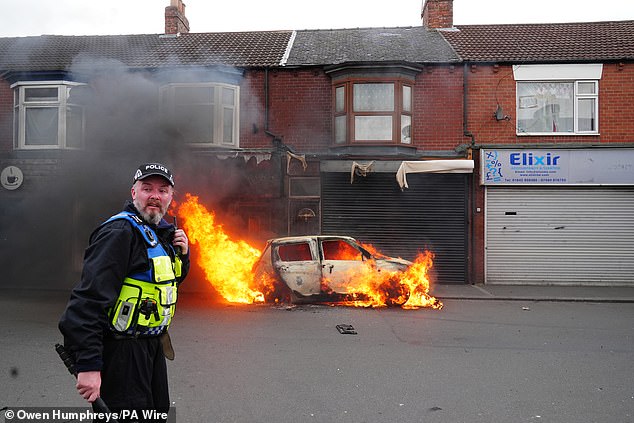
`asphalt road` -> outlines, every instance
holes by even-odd
[[[634,303],[624,303],[446,300],[443,310],[362,309],[322,306],[281,307],[208,305],[202,298],[189,295],[182,297],[171,331],[177,358],[169,364],[172,399],[178,422],[485,422],[634,422]],[[73,407],[85,404],[74,389],[73,381],[53,350],[53,343],[61,341],[56,326],[68,295],[60,292],[32,294],[22,292],[0,298],[1,368],[0,407]],[[340,324],[351,324],[358,334],[341,334],[335,327]]]

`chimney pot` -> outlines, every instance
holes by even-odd
[[[423,26],[429,29],[453,28],[453,0],[423,0],[421,15]]]
[[[182,0],[170,0],[170,6],[165,8],[165,34],[169,34],[172,35],[189,33],[189,22],[185,15],[185,5]]]

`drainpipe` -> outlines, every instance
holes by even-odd
[[[279,192],[280,198],[284,198],[285,193],[284,186],[285,173],[283,163],[283,158],[285,151],[291,150],[287,146],[283,144],[282,137],[269,131],[269,68],[266,66],[264,74],[265,81],[264,82],[264,100],[265,104],[264,115],[264,130],[265,134],[271,137],[273,146],[271,157],[278,167],[279,169]]]
[[[470,220],[470,232],[469,236],[470,240],[470,254],[469,273],[470,275],[469,282],[474,285],[475,273],[475,240],[476,192],[475,174],[472,173],[471,183]],[[463,69],[463,135],[472,139],[469,147],[471,151],[472,158],[473,160],[473,152],[475,145],[475,136],[468,130],[468,73],[469,64],[465,62]]]
[[[265,131],[268,131],[269,127],[269,99],[268,101],[269,93],[269,68],[267,67],[266,66],[265,71],[264,91],[265,99],[265,118],[264,116],[265,122]]]
[[[468,75],[468,63],[465,63],[463,69],[463,135],[471,138],[470,148],[473,148],[475,145],[475,137],[468,129]]]
[[[291,150],[287,146],[283,144],[282,137],[274,133],[269,130],[269,94],[270,88],[269,83],[270,75],[269,68],[265,66],[264,71],[264,133],[271,138],[272,147],[271,152],[271,160],[272,166],[276,166],[279,171],[279,182],[278,193],[280,203],[285,197],[285,193],[284,184],[286,175],[283,161],[285,151]],[[285,208],[286,212],[286,234],[289,235],[288,224],[289,217],[288,214],[288,204]]]

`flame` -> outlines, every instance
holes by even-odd
[[[365,261],[364,265],[350,270],[346,275],[348,293],[342,303],[348,305],[362,307],[400,306],[405,309],[417,309],[423,307],[428,307],[440,310],[444,304],[434,297],[429,295],[430,282],[428,276],[428,272],[433,265],[433,252],[426,251],[423,253],[419,253],[412,265],[405,271],[378,270],[373,260]],[[332,291],[329,285],[330,281],[326,278],[322,283],[321,289],[326,292]],[[376,248],[363,243],[364,248],[376,252]]]
[[[197,263],[203,271],[207,280],[226,301],[233,303],[251,304],[265,301],[265,298],[279,300],[280,287],[276,285],[274,280],[266,279],[266,275],[255,275],[251,271],[261,252],[244,241],[231,239],[224,230],[223,226],[215,221],[215,213],[206,209],[199,201],[198,197],[187,193],[183,203],[175,206],[176,212],[183,223],[183,228],[187,234],[191,244],[196,245]],[[433,253],[427,252],[418,255],[413,264],[405,271],[391,271],[378,268],[374,260],[365,260],[363,264],[352,269],[345,275],[347,292],[337,304],[365,307],[400,306],[407,309],[416,309],[422,307],[441,309],[443,304],[429,294],[430,283],[427,274],[433,263]],[[331,253],[336,260],[360,260],[360,252],[344,243],[351,248],[341,248]],[[371,245],[361,244],[364,248],[377,258],[385,257]],[[321,290],[325,293],[333,293],[328,279],[324,278],[321,283]],[[253,286],[258,286],[260,290],[254,290]],[[253,280],[257,277],[257,285]]]
[[[420,307],[430,307],[436,309],[442,309],[444,303],[429,295],[430,284],[427,275],[428,271],[432,268],[434,255],[432,252],[426,251],[418,255],[413,264],[407,271],[402,274],[401,279],[401,283],[409,287],[409,298],[402,308],[413,309]]]
[[[237,241],[232,240],[225,232],[223,226],[215,222],[215,212],[207,210],[204,206],[199,203],[198,197],[187,193],[185,198],[185,202],[177,207],[178,216],[183,220],[183,228],[187,234],[191,244],[197,245],[198,262],[208,281],[225,300],[234,303],[250,304],[264,301],[263,293],[253,290],[249,287],[252,277],[251,268],[260,255],[260,251],[241,240]]]

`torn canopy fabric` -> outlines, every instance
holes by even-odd
[[[358,163],[355,160],[352,164],[351,169],[351,177],[350,181],[351,185],[354,181],[354,178],[355,174],[359,176],[363,176],[363,177],[367,176],[367,173],[371,171],[374,163],[374,161],[369,162],[364,164]]]
[[[409,187],[407,182],[406,175],[409,173],[473,173],[474,164],[474,160],[437,160],[415,161],[403,161],[397,171],[396,178],[398,183],[402,190]]]

